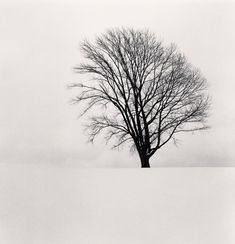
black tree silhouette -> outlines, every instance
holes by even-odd
[[[125,143],[131,142],[131,147],[136,149],[139,155],[142,167],[150,167],[149,160],[152,155],[172,139],[175,140],[176,133],[187,131],[194,131],[207,129],[206,120],[210,103],[209,96],[205,93],[207,84],[205,78],[201,75],[200,71],[192,66],[187,60],[185,56],[178,52],[176,46],[172,44],[168,47],[164,47],[160,41],[157,41],[155,35],[146,30],[120,29],[116,29],[108,31],[100,37],[97,38],[95,44],[85,41],[81,44],[81,49],[87,62],[81,64],[75,68],[78,73],[91,75],[91,78],[85,82],[71,84],[71,87],[78,87],[80,91],[79,95],[72,100],[76,103],[85,102],[86,106],[82,114],[84,114],[96,107],[95,114],[91,117],[88,125],[91,143],[99,133],[104,131],[106,135],[105,139],[108,141],[113,140],[113,148],[118,147]],[[99,110],[96,106],[100,106]]]

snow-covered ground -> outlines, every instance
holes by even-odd
[[[51,166],[45,165],[41,166],[25,164],[0,164],[0,243],[5,244],[235,244],[235,168],[166,168],[144,169],[80,169],[73,167]]]

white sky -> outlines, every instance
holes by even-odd
[[[130,155],[127,150],[118,152],[110,150],[100,139],[95,145],[87,145],[82,125],[86,121],[76,119],[79,112],[79,107],[69,105],[69,101],[75,93],[66,89],[67,83],[81,80],[83,77],[73,73],[72,68],[80,62],[79,43],[84,37],[93,38],[109,28],[118,27],[148,28],[168,44],[174,42],[195,66],[199,67],[210,84],[209,91],[213,98],[213,105],[208,123],[213,127],[210,131],[184,135],[180,137],[181,141],[178,148],[169,143],[151,160],[152,166],[171,165],[234,165],[235,159],[235,104],[234,100],[235,78],[234,60],[235,48],[235,4],[231,1],[148,1],[141,2],[131,1],[72,1],[11,1],[0,1],[0,130],[0,162],[9,163],[29,163],[73,165],[84,167],[134,167],[139,166],[138,157]]]

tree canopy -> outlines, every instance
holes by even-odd
[[[96,38],[94,44],[86,40],[81,44],[81,51],[86,61],[75,68],[76,72],[89,75],[84,82],[74,83],[70,87],[79,87],[79,94],[72,100],[76,103],[85,102],[84,114],[91,111],[88,126],[90,136],[89,140],[93,142],[97,135],[104,131],[106,141],[112,141],[114,148],[129,142],[130,147],[136,149],[139,155],[142,167],[150,167],[149,160],[155,152],[165,145],[168,141],[176,139],[176,135],[180,132],[203,130],[208,128],[206,121],[210,104],[209,97],[206,93],[207,83],[200,71],[188,62],[186,57],[178,51],[175,45],[164,46],[162,42],[157,40],[156,36],[147,30],[121,29],[113,29]]]

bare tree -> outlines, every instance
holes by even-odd
[[[192,66],[182,54],[178,52],[174,44],[165,48],[160,41],[157,41],[155,35],[146,30],[120,29],[113,29],[96,38],[95,44],[85,41],[81,45],[81,49],[87,62],[81,64],[75,68],[78,73],[91,75],[91,79],[85,82],[72,84],[71,87],[78,87],[80,91],[78,96],[73,99],[75,103],[85,102],[86,106],[83,114],[91,110],[93,111],[93,115],[90,119],[88,126],[91,143],[100,132],[105,132],[107,142],[112,140],[114,148],[130,141],[131,147],[136,149],[139,155],[142,167],[150,167],[149,160],[152,155],[172,139],[175,140],[175,136],[180,132],[203,130],[208,128],[205,120],[207,117],[209,106],[209,96],[205,93],[206,85],[206,81],[197,69]],[[99,110],[96,106],[100,106]]]

